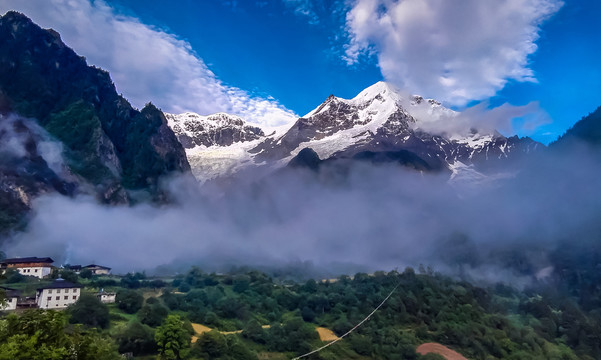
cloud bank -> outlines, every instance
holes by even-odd
[[[101,263],[122,272],[168,266],[197,265],[206,270],[223,270],[233,265],[277,266],[308,261],[323,269],[333,269],[342,265],[351,272],[355,270],[387,270],[420,264],[431,265],[438,270],[460,271],[493,280],[524,281],[521,277],[533,279],[539,271],[552,265],[548,255],[563,245],[572,245],[576,238],[580,244],[596,240],[600,230],[598,216],[601,211],[601,189],[595,184],[601,173],[597,155],[585,151],[574,153],[550,153],[527,160],[520,175],[497,180],[493,183],[464,184],[459,189],[447,183],[448,176],[423,174],[400,167],[357,164],[346,173],[340,173],[338,167],[325,168],[318,176],[298,170],[276,174],[258,182],[235,181],[229,185],[210,186],[199,189],[196,183],[174,178],[168,185],[177,200],[177,204],[159,207],[145,205],[114,207],[100,205],[90,198],[40,197],[35,204],[35,214],[26,232],[18,234],[2,249],[10,256],[52,256],[59,263]]]
[[[419,121],[415,127],[432,134],[445,135],[451,137],[466,137],[475,129],[480,133],[491,134],[497,131],[506,136],[511,136],[518,133],[522,136],[531,135],[538,127],[551,122],[550,116],[540,107],[539,102],[531,102],[522,106],[515,106],[508,103],[492,108],[487,100],[459,112],[448,111],[439,113],[437,117],[431,114],[431,106],[426,102],[412,108],[412,113]]]
[[[57,30],[66,44],[74,49],[77,53],[86,57],[89,63],[108,70],[119,91],[138,108],[151,101],[165,111],[173,113],[192,111],[205,115],[217,112],[225,112],[237,115],[253,123],[269,126],[285,125],[297,119],[297,115],[272,98],[257,97],[239,88],[226,85],[217,78],[187,42],[163,30],[143,23],[137,18],[120,14],[103,1],[69,0],[26,1],[18,0],[0,0],[0,13],[15,10],[22,12],[40,26]]]
[[[398,86],[453,105],[463,106],[470,101],[488,98],[504,87],[508,81],[536,81],[534,72],[529,68],[528,57],[537,50],[536,41],[539,37],[541,24],[560,9],[563,4],[562,0],[498,0],[492,1],[470,0],[449,1],[443,0],[356,0],[347,15],[346,26],[350,40],[347,45],[345,58],[348,64],[355,64],[365,55],[376,55],[384,78]]]

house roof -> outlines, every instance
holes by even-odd
[[[0,289],[4,290],[6,297],[9,298],[19,297],[21,296],[21,292],[18,290],[12,288],[1,286],[0,285]]]
[[[105,289],[101,288],[97,294],[98,295],[113,295],[117,294],[113,292],[107,292],[103,290]]]
[[[81,285],[72,283],[61,278],[59,278],[55,280],[50,284],[39,288],[36,290],[51,289],[74,288],[82,288],[83,286]]]
[[[97,268],[110,270],[112,268],[108,267],[95,264],[91,264],[83,267],[84,268]]]
[[[0,261],[0,263],[5,264],[10,264],[29,263],[53,263],[54,261],[52,258],[48,257],[38,258],[40,257],[24,257],[22,258],[10,258]]]

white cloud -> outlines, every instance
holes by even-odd
[[[10,10],[16,10],[24,13],[40,26],[57,30],[67,45],[73,48],[77,53],[86,57],[89,63],[109,71],[119,91],[138,108],[151,101],[165,111],[176,113],[191,111],[203,114],[226,112],[238,115],[251,122],[271,126],[283,125],[295,121],[298,116],[273,99],[255,96],[241,89],[223,84],[192,49],[190,44],[167,32],[141,22],[136,18],[120,14],[102,1],[74,0],[46,0],[42,1],[0,0],[0,13]]]
[[[459,0],[455,1],[441,0],[356,0],[347,15],[346,25],[350,40],[346,48],[345,59],[349,65],[360,61],[362,56],[376,54],[382,73],[388,81],[417,93],[456,105],[463,105],[472,100],[484,99],[492,96],[510,80],[523,81],[535,81],[535,75],[529,67],[528,56],[536,51],[541,23],[559,10],[563,3],[559,0]]]
[[[426,104],[412,108],[412,114],[421,121],[415,126],[426,132],[437,134],[444,134],[448,136],[467,136],[473,128],[482,133],[492,133],[497,130],[508,137],[517,133],[521,136],[530,136],[541,126],[551,122],[548,114],[540,107],[538,102],[531,102],[522,106],[516,106],[506,103],[491,109],[489,101],[484,101],[461,112],[445,112],[436,117],[430,115],[431,107]]]
[[[309,24],[314,25],[320,23],[319,17],[315,11],[314,6],[312,0],[283,0],[284,4],[288,7],[293,9],[295,14],[299,16],[304,17],[308,20]]]

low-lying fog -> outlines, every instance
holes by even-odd
[[[57,195],[41,197],[35,203],[35,213],[26,232],[18,234],[2,249],[10,256],[52,256],[56,262],[78,264],[97,263],[112,267],[117,272],[165,269],[182,270],[193,263],[206,270],[224,270],[232,266],[275,267],[307,263],[326,276],[345,272],[401,269],[406,266],[431,265],[437,270],[458,271],[479,278],[517,282],[524,281],[549,265],[547,254],[561,244],[586,241],[600,234],[601,189],[598,185],[601,169],[598,154],[584,148],[568,152],[548,150],[524,163],[520,173],[490,182],[474,184],[448,184],[448,174],[424,174],[396,166],[353,165],[345,179],[333,181],[326,170],[318,176],[304,170],[292,170],[250,183],[240,180],[226,187],[210,185],[202,187],[185,177],[164,182],[175,199],[175,204],[157,207],[145,204],[130,207],[99,205],[93,198],[81,196],[73,199]],[[527,259],[528,267],[512,268],[516,254]]]

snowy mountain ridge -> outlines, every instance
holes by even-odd
[[[344,99],[331,95],[320,105],[294,123],[276,131],[248,123],[236,116],[223,113],[204,116],[188,112],[180,115],[166,114],[169,124],[184,146],[194,174],[201,181],[232,175],[245,168],[256,166],[275,168],[283,167],[304,148],[312,148],[321,159],[349,158],[363,152],[382,152],[404,150],[414,154],[434,170],[447,170],[455,175],[463,169],[478,171],[473,165],[514,157],[534,150],[541,145],[528,138],[506,137],[496,132],[479,133],[476,129],[462,129],[463,133],[451,132],[447,130],[459,113],[444,107],[439,102],[416,95],[406,94],[384,82],[378,82],[362,91],[352,99]]]
[[[182,144],[187,150],[199,146],[203,146],[207,147],[215,145],[222,146],[228,146],[238,142],[253,141],[265,137],[265,134],[261,128],[248,124],[244,120],[237,116],[224,113],[218,113],[206,116],[202,116],[198,114],[190,112],[177,115],[173,114],[166,114],[168,124],[176,134]]]

